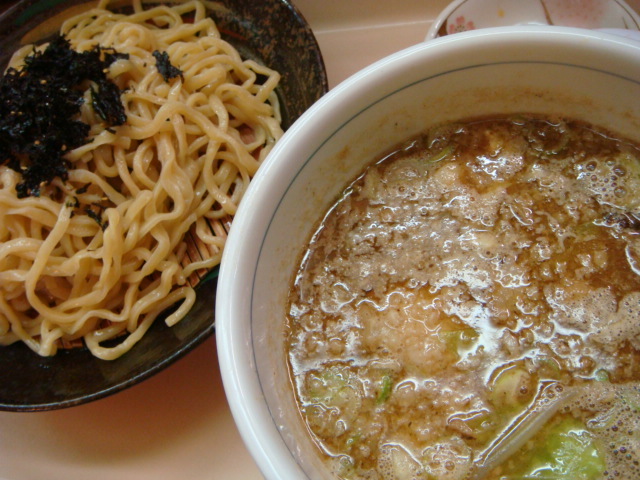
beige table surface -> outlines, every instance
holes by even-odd
[[[192,479],[250,480],[263,478],[245,448],[233,421],[222,387],[216,353],[215,338],[211,338],[191,353],[164,371],[138,385],[119,393],[86,405],[51,412],[29,413],[0,412],[0,480],[103,480]],[[422,41],[432,21],[449,0],[395,0],[391,2],[375,0],[293,0],[315,31],[324,56],[331,87],[361,68],[389,54]]]
[[[38,413],[0,413],[0,480],[113,480],[182,479],[259,480],[262,476],[247,451],[234,424],[222,387],[216,353],[215,338],[211,338],[176,364],[137,386],[93,403],[64,410]],[[387,55],[422,41],[433,19],[447,4],[449,0],[293,0],[315,31],[324,56],[331,88],[358,70]],[[630,0],[630,5],[640,8],[640,0]]]

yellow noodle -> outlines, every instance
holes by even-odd
[[[40,197],[17,198],[16,189],[21,177],[6,166],[0,166],[0,345],[21,341],[40,355],[54,355],[57,349],[81,339],[95,356],[108,360],[117,358],[135,345],[161,313],[173,305],[177,308],[164,320],[170,327],[181,321],[195,302],[194,275],[219,263],[226,237],[226,227],[258,166],[281,135],[278,101],[274,93],[280,74],[253,61],[243,60],[235,49],[223,40],[201,1],[144,9],[140,0],[132,0],[133,12],[125,15],[109,11],[105,0],[93,9],[68,20],[60,28],[75,50],[84,51],[99,45],[130,55],[111,64],[108,75],[121,89],[128,122],[121,126],[109,127],[93,112],[88,91],[79,118],[91,126],[89,142],[65,155],[71,166],[67,181],[56,179],[42,188]],[[157,70],[153,50],[168,52],[171,64],[182,71],[182,75],[166,81]],[[20,69],[33,47],[29,46],[16,51],[10,66]],[[91,207],[103,224],[82,211]],[[104,346],[105,340],[119,339],[115,345]]]

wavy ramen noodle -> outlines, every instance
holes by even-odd
[[[124,54],[111,63],[107,76],[120,88],[127,119],[122,126],[108,127],[93,110],[88,87],[81,108],[81,120],[90,126],[88,142],[64,155],[70,166],[66,180],[56,178],[41,188],[40,195],[21,198],[15,193],[21,174],[5,165],[0,166],[0,343],[5,346],[21,340],[40,356],[54,355],[59,347],[84,343],[95,356],[106,360],[115,359],[135,345],[165,308],[178,306],[165,320],[169,327],[180,321],[194,304],[197,275],[218,265],[226,237],[226,228],[255,171],[282,133],[275,89],[280,74],[251,60],[243,60],[235,49],[221,38],[218,29],[200,2],[143,9],[140,1],[134,2],[132,15],[110,12],[102,0],[97,8],[67,20],[60,29],[75,51],[86,52],[97,46]],[[164,79],[153,52],[166,52],[171,65],[182,73],[169,80]],[[9,65],[19,70],[35,47],[28,46],[15,53]],[[100,221],[87,214],[75,214],[85,206],[99,205]],[[120,337],[115,346],[102,343]]]

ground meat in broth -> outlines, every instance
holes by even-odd
[[[300,411],[320,449],[338,478],[411,479],[531,478],[640,478],[640,205],[640,152],[635,146],[579,122],[522,116],[476,120],[438,127],[405,144],[369,168],[345,192],[323,220],[304,255],[292,289],[287,327],[288,360]]]

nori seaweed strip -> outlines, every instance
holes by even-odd
[[[17,194],[21,198],[31,195],[38,196],[42,185],[51,182],[56,176],[66,181],[70,164],[62,157],[66,152],[86,143],[90,126],[77,120],[83,100],[84,85],[87,79],[96,85],[93,104],[100,106],[96,111],[106,121],[115,125],[123,124],[126,119],[118,88],[105,76],[109,66],[115,60],[127,57],[110,49],[95,48],[89,51],[79,52],[72,50],[68,40],[62,36],[56,36],[43,52],[35,51],[25,59],[25,65],[19,70],[10,67],[0,81],[0,164],[4,164],[22,174],[22,182],[17,185]]]
[[[152,53],[156,60],[156,66],[158,71],[162,76],[166,83],[171,79],[179,76],[182,77],[183,73],[181,70],[171,64],[169,57],[167,52],[161,52],[156,50]]]
[[[100,209],[100,212],[97,212],[88,207],[87,206],[84,210],[85,213],[96,222],[103,231],[107,228],[108,224],[108,222],[103,223],[102,218],[102,209]]]
[[[120,99],[120,89],[113,83],[103,81],[98,84],[97,91],[92,85],[91,89],[92,105],[96,113],[104,120],[113,125],[123,125],[126,121],[126,114]]]

